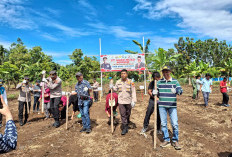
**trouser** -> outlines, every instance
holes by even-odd
[[[223,97],[222,105],[223,104],[228,104],[229,98],[228,94],[226,93],[222,93]]]
[[[93,91],[94,96],[94,100],[97,101],[98,101],[98,91]]]
[[[147,128],[149,124],[150,118],[152,114],[154,111],[154,100],[152,99],[149,100],[149,105],[148,105],[144,121],[143,125],[145,129],[146,128]],[[160,116],[158,106],[158,102],[157,104],[157,118],[156,116],[157,120],[157,130],[160,130],[161,124]]]
[[[129,123],[131,112],[131,108],[132,110],[131,104],[119,104],[119,108],[121,117],[121,120],[123,125],[128,125]]]
[[[209,96],[209,92],[202,92],[204,98],[205,106],[208,106]]]
[[[195,99],[196,99],[198,90],[196,89],[198,88],[193,87],[193,94],[192,98]]]
[[[50,102],[46,102],[48,103],[44,103],[44,107],[46,118],[49,118],[49,116],[51,112],[50,106]]]
[[[197,94],[196,98],[199,99],[199,92],[201,91],[197,90]]]
[[[167,111],[168,113],[170,118],[173,131],[173,134],[172,141],[175,142],[179,140],[178,137],[179,133],[178,128],[178,124],[177,109],[176,107],[172,107],[168,108],[164,107],[159,107],[160,116],[161,120],[161,128],[164,135],[163,137],[164,141],[166,141],[170,142],[170,140],[167,124]]]
[[[23,115],[24,105],[25,107],[25,117],[24,117],[26,121],[28,118],[27,103],[27,102],[25,102],[19,101],[19,107],[18,108],[19,112],[18,116],[20,121],[24,120],[23,119]],[[29,107],[29,110],[30,112],[31,102],[28,102]]]
[[[79,108],[81,115],[82,120],[83,128],[88,129],[92,128],[91,127],[91,123],[89,113],[89,108],[90,100],[82,100],[82,104],[77,105],[79,106]]]
[[[41,97],[35,96],[34,97],[34,101],[33,110],[34,112],[37,106],[37,111],[39,111],[39,107],[40,105],[39,98]]]
[[[59,121],[59,106],[61,99],[61,97],[54,97],[56,98],[51,98],[50,101],[50,105],[51,111],[53,115],[55,121]]]

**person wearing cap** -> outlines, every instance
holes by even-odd
[[[231,106],[228,104],[229,100],[229,95],[227,93],[227,87],[230,87],[228,86],[227,85],[227,79],[225,76],[222,81],[220,83],[220,90],[223,96],[222,105],[223,106],[227,107]]]
[[[131,112],[132,107],[134,107],[137,100],[136,97],[136,91],[135,86],[131,79],[128,78],[128,73],[126,69],[122,69],[124,70],[121,70],[121,79],[116,82],[115,86],[114,87],[111,83],[110,88],[110,89],[114,89],[113,90],[118,92],[118,98],[119,108],[121,116],[122,126],[122,130],[121,135],[125,135],[128,131],[128,126],[130,118]]]
[[[33,88],[34,98],[33,112],[39,112],[39,108],[40,102],[39,100],[41,91],[40,86],[40,81],[38,80],[37,79],[36,83]]]
[[[136,63],[135,68],[136,69],[144,68],[145,66],[145,65],[141,60],[141,56],[138,56],[137,59],[138,63]]]
[[[16,89],[18,89],[20,91],[18,99],[19,103],[19,109],[18,107],[19,113],[20,114],[18,114],[20,126],[22,126],[27,123],[28,117],[28,113],[30,112],[31,102],[31,91],[33,90],[31,85],[29,83],[29,77],[25,76],[23,82],[18,84],[16,87]],[[25,110],[24,123],[23,120],[23,112],[25,106]],[[27,101],[29,106],[29,112],[27,109]]]
[[[208,73],[207,73],[201,83],[200,91],[202,91],[203,96],[205,104],[205,107],[208,107],[209,95],[212,91],[212,84],[211,75]]]
[[[4,81],[1,79],[0,80],[0,95],[2,95],[2,97],[6,105],[8,105],[7,96],[5,88],[3,86]],[[2,126],[2,115],[0,112],[0,129]],[[0,109],[2,107],[4,107],[0,105]]]
[[[157,82],[157,90],[153,89],[153,95],[157,95],[158,93],[159,101],[159,110],[161,121],[161,128],[164,135],[163,138],[164,140],[160,146],[161,148],[167,147],[171,145],[170,140],[170,138],[167,126],[167,114],[169,114],[170,119],[173,130],[172,145],[176,150],[180,150],[182,148],[181,147],[178,142],[179,142],[179,131],[178,126],[177,107],[177,99],[176,95],[181,95],[183,91],[178,81],[175,79],[171,77],[171,71],[170,67],[166,66],[165,65],[162,69],[163,78]]]
[[[78,99],[78,105],[81,115],[83,127],[80,131],[81,132],[91,133],[91,123],[89,113],[89,108],[91,104],[90,92],[92,91],[92,88],[89,82],[83,79],[83,74],[79,72],[76,75],[77,81],[78,81],[76,85],[75,86],[75,92],[72,93],[72,95],[77,95]]]
[[[97,102],[98,100],[98,92],[99,94],[98,90],[99,84],[96,80],[95,77],[93,81],[94,81],[93,88],[94,101],[95,100],[94,102]]]
[[[101,69],[110,70],[112,69],[110,64],[108,63],[107,62],[107,57],[103,57],[103,62],[105,63],[101,64]]]
[[[51,111],[53,115],[55,122],[53,124],[54,127],[58,128],[60,125],[59,119],[60,115],[59,108],[59,104],[61,100],[62,94],[62,81],[57,75],[56,71],[54,70],[55,71],[50,71],[49,75],[51,76],[47,79],[43,78],[43,82],[47,83],[47,87],[50,89],[50,105]]]

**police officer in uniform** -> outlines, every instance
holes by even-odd
[[[80,132],[84,132],[89,133],[91,132],[91,123],[89,113],[89,108],[91,100],[90,97],[90,93],[92,90],[92,88],[89,82],[85,80],[83,80],[83,74],[79,72],[76,75],[77,81],[78,81],[75,87],[75,92],[71,94],[73,95],[77,95],[78,99],[78,105],[81,115],[83,127],[80,131]]]
[[[126,69],[123,69],[121,72],[121,79],[116,82],[115,86],[114,87],[111,83],[110,87],[112,90],[112,88],[116,91],[118,91],[118,98],[119,108],[121,116],[122,126],[122,131],[121,135],[125,135],[128,131],[128,126],[132,107],[134,107],[137,100],[136,99],[136,93],[135,86],[131,79],[128,79],[128,73]]]
[[[103,57],[103,62],[105,63],[101,64],[101,69],[111,70],[111,66],[108,62],[107,64],[107,57]]]
[[[27,103],[28,101],[29,109],[30,111],[31,103],[31,94],[30,92],[32,91],[32,87],[33,86],[29,85],[29,77],[24,77],[24,78],[23,82],[18,84],[16,87],[16,89],[20,90],[19,97],[18,96],[19,105],[19,109],[18,107],[19,112],[18,117],[19,115],[19,120],[20,126],[24,126],[22,125],[26,124],[28,117],[28,113],[29,111],[27,109]],[[23,115],[24,105],[25,107],[25,118],[23,123]],[[26,98],[27,96],[27,100]]]

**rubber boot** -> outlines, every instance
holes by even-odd
[[[121,135],[126,135],[124,134],[128,133],[128,125],[126,124],[127,125],[123,125],[123,129]]]

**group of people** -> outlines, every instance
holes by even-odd
[[[199,95],[200,91],[202,91],[203,99],[204,99],[205,107],[208,107],[209,96],[212,91],[213,83],[211,78],[212,78],[210,74],[208,72],[202,80],[200,76],[193,76],[192,80],[191,81],[193,89],[193,94],[192,98],[195,99],[199,99]],[[228,102],[229,102],[228,88],[230,87],[230,83],[227,82],[227,78],[225,76],[221,82],[220,80],[220,91],[222,94],[223,98],[221,106],[229,107],[230,106]]]
[[[162,69],[163,78],[161,80],[161,74],[155,71],[152,75],[153,80],[150,83],[148,89],[148,93],[150,97],[142,128],[141,133],[145,133],[148,131],[150,118],[154,110],[154,106],[155,98],[157,98],[157,133],[163,136],[164,141],[159,145],[163,148],[172,145],[176,150],[180,150],[182,148],[179,144],[179,134],[177,110],[177,95],[181,95],[183,91],[178,81],[171,76],[171,68],[165,65]],[[56,71],[51,71],[48,78],[43,78],[41,82],[36,80],[36,84],[33,86],[29,84],[29,78],[25,77],[22,83],[19,83],[16,88],[20,91],[18,100],[19,102],[19,122],[21,126],[27,123],[28,117],[28,108],[30,111],[31,101],[31,93],[34,92],[34,101],[33,112],[39,112],[40,101],[42,98],[42,92],[44,92],[44,106],[46,118],[49,118],[51,114],[54,119],[53,127],[60,127],[60,120],[64,114],[67,106],[66,105],[67,98],[62,97],[62,80],[57,75]],[[135,85],[133,81],[129,79],[127,70],[124,69],[120,71],[122,77],[114,83],[112,78],[109,85],[109,92],[106,97],[105,111],[107,116],[109,119],[108,124],[111,125],[111,116],[113,116],[113,124],[116,125],[118,124],[115,117],[117,116],[117,107],[119,108],[122,126],[121,127],[122,130],[121,135],[126,135],[128,132],[130,121],[131,111],[137,102]],[[99,83],[94,79],[92,87],[89,82],[84,79],[82,73],[78,72],[76,75],[77,83],[75,86],[75,92],[72,92],[69,98],[69,106],[73,103],[73,110],[72,119],[75,111],[80,111],[82,122],[82,127],[80,132],[85,133],[91,133],[91,124],[89,107],[90,108],[93,101],[89,94],[93,91],[94,99],[96,103],[98,100],[98,93]],[[1,113],[7,116],[6,129],[5,133],[9,135],[4,136],[0,135],[0,151],[5,151],[16,148],[17,142],[17,131],[8,108],[5,88],[2,86],[4,81],[0,80],[1,101],[0,106],[4,108],[0,110],[0,115]],[[193,89],[193,99],[199,99],[199,92],[202,91],[205,103],[205,106],[208,106],[209,95],[212,91],[212,82],[210,74],[206,74],[204,79],[200,81],[200,76],[196,76],[196,80],[192,79]],[[227,79],[225,78],[220,83],[220,88],[223,95],[223,102],[224,106],[228,106],[229,97],[227,93]],[[173,136],[171,141],[167,125],[167,115],[169,115],[173,131]],[[113,113],[111,113],[111,102],[114,102],[113,109]],[[23,112],[25,108],[24,123],[23,120]],[[7,143],[7,138],[10,138],[11,142]],[[63,104],[62,109],[60,109],[60,104]],[[155,89],[155,79],[157,84]],[[0,120],[2,119],[1,115]]]

